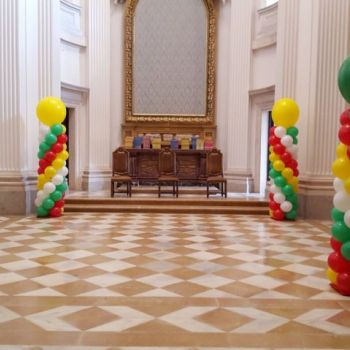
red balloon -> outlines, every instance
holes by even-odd
[[[298,169],[293,169],[293,175],[297,177],[298,175],[299,177],[299,173]]]
[[[349,146],[350,144],[350,124],[348,124],[340,127],[338,134],[338,136],[341,142]]]
[[[290,162],[290,164],[291,168],[296,169],[298,168],[298,162],[294,159],[293,158]]]
[[[46,152],[44,157],[49,164],[51,164],[56,157],[56,154],[54,152],[50,151],[49,151],[47,152]]]
[[[51,148],[54,153],[60,153],[63,149],[63,145],[61,143],[57,142],[54,144],[53,144],[52,148]]]
[[[60,208],[62,208],[63,207],[65,203],[64,199],[62,199],[56,202],[55,203],[55,207]]]
[[[346,110],[341,114],[340,119],[340,124],[343,125],[350,125],[350,110],[348,110],[350,109]]]
[[[280,143],[280,139],[277,137],[273,135],[269,137],[269,144],[273,146],[278,144]]]
[[[63,144],[65,144],[67,142],[68,138],[66,134],[62,134],[58,136],[57,137],[57,142]]]
[[[281,154],[285,153],[285,148],[284,146],[280,144],[276,144],[273,148],[275,153],[279,155],[283,155]]]
[[[275,126],[271,127],[269,131],[269,135],[272,136],[274,135],[275,127],[273,127]]]
[[[273,218],[276,220],[280,221],[284,219],[284,214],[282,210],[278,209],[274,211],[273,214]]]
[[[274,196],[274,193],[270,192],[269,195],[269,200],[272,201]]]
[[[291,161],[292,159],[292,155],[290,153],[286,152],[284,152],[280,157],[281,159],[285,164]]]
[[[40,167],[45,169],[47,167],[51,164],[49,163],[48,163],[46,159],[42,158],[44,159],[40,159],[39,164]]]
[[[347,296],[350,292],[350,271],[347,272],[338,274],[336,283],[337,287],[341,290],[342,294],[347,294]]]
[[[338,241],[333,237],[331,237],[330,242],[330,244],[332,248],[334,251],[339,253],[342,245],[342,242]]]
[[[41,167],[39,167],[37,171],[37,172],[39,175],[44,173],[45,169]]]
[[[337,273],[348,272],[350,271],[350,262],[344,259],[340,253],[336,252],[333,252],[329,255],[328,260],[328,264],[331,269]]]
[[[55,207],[52,208],[49,213],[50,215],[50,217],[60,217],[62,215],[62,211],[61,208],[59,208],[55,206]]]
[[[278,210],[280,209],[280,205],[276,202],[273,200],[271,200],[269,204],[269,208],[274,211]]]

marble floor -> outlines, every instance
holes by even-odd
[[[85,214],[75,213],[56,219],[37,219],[33,217],[0,217],[0,350],[118,350],[169,350],[280,349],[350,349],[350,298],[342,297],[331,290],[325,277],[326,260],[329,252],[330,223],[306,221],[288,222],[274,222],[267,217],[255,216],[168,214]]]

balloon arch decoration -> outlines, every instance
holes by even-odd
[[[68,174],[68,170],[66,166],[66,161],[69,156],[67,149],[67,142],[66,127],[61,123],[65,120],[66,114],[66,107],[60,99],[53,97],[46,97],[38,103],[36,111],[37,116],[41,123],[40,128],[40,142],[38,156],[39,160],[38,177],[38,191],[35,201],[37,217],[58,217],[62,215],[64,208],[64,201],[65,193],[68,188],[66,177]]]
[[[332,287],[341,294],[346,296],[350,296],[350,110],[346,109],[340,116],[340,127],[338,133],[339,143],[336,149],[336,154],[337,158],[332,165],[332,172],[335,177],[334,184],[335,194],[333,200],[332,218],[333,222],[332,229],[332,236],[330,242],[333,251],[328,258],[328,265],[327,276],[330,281]],[[343,62],[338,74],[338,84],[340,92],[346,101],[350,104],[350,56]]]

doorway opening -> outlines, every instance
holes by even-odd
[[[268,141],[269,137],[269,131],[273,124],[272,118],[272,114],[271,110],[262,112],[261,125],[261,135],[260,142],[261,142],[260,146],[261,151],[260,158],[260,195],[263,196],[265,195],[267,185],[269,178],[269,145]]]

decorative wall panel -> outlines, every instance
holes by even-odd
[[[208,19],[206,6],[203,1],[193,0],[138,0],[134,22],[134,42],[133,111],[137,114],[182,114],[205,115],[206,109],[206,77],[207,55],[207,35]]]

